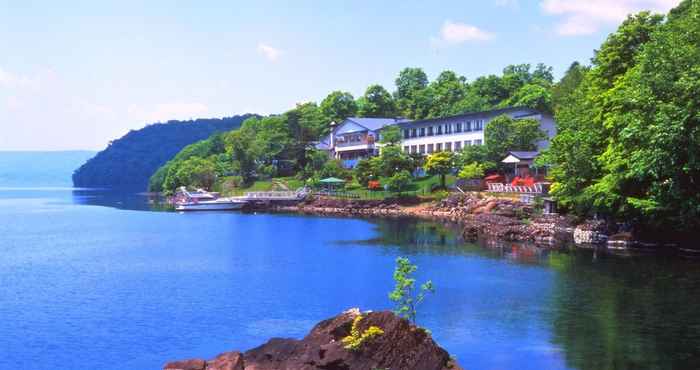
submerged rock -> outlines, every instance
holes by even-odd
[[[354,350],[346,349],[342,339],[350,335],[353,323],[357,317],[361,315],[358,309],[352,309],[317,324],[303,340],[275,338],[260,346],[243,353],[237,351],[224,353],[209,361],[198,359],[171,362],[163,366],[165,370],[327,370],[399,369],[406,370],[432,370],[461,369],[450,357],[446,351],[437,345],[426,331],[411,324],[405,320],[388,311],[363,313],[360,321],[356,321],[356,330],[361,333],[374,326],[380,328],[383,333],[365,340]]]

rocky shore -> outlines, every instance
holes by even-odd
[[[164,370],[355,370],[382,369],[421,370],[434,370],[461,369],[457,363],[452,360],[447,352],[436,344],[428,332],[387,311],[362,313],[357,309],[351,309],[331,318],[320,322],[302,340],[274,338],[265,344],[245,352],[234,351],[224,353],[211,360],[193,359],[171,362],[164,365]],[[353,336],[354,331],[357,345],[349,349],[347,338]],[[369,336],[365,334],[374,327],[377,334]]]
[[[250,209],[264,211],[371,218],[378,217],[413,217],[453,223],[460,228],[465,239],[490,239],[506,241],[531,242],[544,246],[559,246],[572,243],[583,246],[595,246],[608,244],[611,248],[627,248],[636,243],[629,233],[616,233],[615,228],[600,221],[588,220],[581,222],[570,216],[555,214],[542,214],[541,210],[533,205],[524,203],[517,200],[487,196],[477,193],[458,193],[436,202],[422,203],[416,198],[377,200],[359,200],[318,197],[299,203],[257,205]]]

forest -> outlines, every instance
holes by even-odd
[[[146,188],[150,176],[161,166],[174,156],[187,145],[207,138],[216,132],[222,132],[231,130],[240,126],[242,122],[253,115],[248,114],[220,119],[201,119],[186,121],[169,121],[165,123],[152,124],[138,130],[133,130],[122,137],[110,142],[107,148],[98,153],[75,171],[72,177],[74,187],[130,188],[142,190]]]

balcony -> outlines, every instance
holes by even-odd
[[[374,149],[375,140],[373,136],[366,135],[358,137],[358,136],[344,138],[342,137],[338,137],[335,143],[336,151],[342,151],[361,150]]]

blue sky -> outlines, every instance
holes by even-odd
[[[340,89],[360,96],[368,84],[379,83],[392,90],[395,77],[403,67],[422,67],[432,79],[442,70],[451,69],[471,80],[483,74],[499,73],[506,64],[543,62],[554,67],[557,78],[575,59],[587,63],[594,50],[628,13],[646,9],[667,11],[679,0],[573,0],[391,1],[79,1],[0,1],[0,150],[102,149],[111,140],[153,121],[226,116],[244,113],[277,113],[293,108],[298,101],[321,101],[330,91]]]

